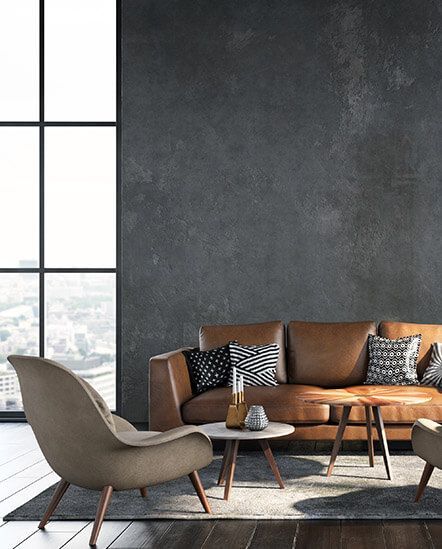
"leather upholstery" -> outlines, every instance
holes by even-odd
[[[411,335],[422,334],[422,338],[418,360],[417,370],[419,379],[422,379],[422,376],[429,363],[432,351],[431,347],[433,342],[442,342],[442,324],[435,325],[412,323],[382,321],[379,327],[379,335],[391,339],[395,339]]]
[[[284,324],[280,321],[274,321],[265,323],[238,325],[210,325],[201,327],[199,333],[199,345],[201,350],[209,350],[226,344],[230,341],[235,340],[244,345],[254,345],[276,343],[279,345],[279,356],[276,371],[276,376],[278,383],[287,383],[286,364],[285,341]]]
[[[365,381],[368,363],[368,351],[367,340],[369,334],[376,334],[376,326],[374,322],[330,323],[321,323],[293,321],[288,324],[287,334],[288,342],[288,382],[301,384],[318,385],[324,388],[339,387],[361,384]]]
[[[426,386],[401,386],[399,389],[405,393],[408,391],[415,393],[417,389],[419,392],[430,396],[433,400],[419,404],[391,406],[382,406],[382,416],[385,423],[398,423],[411,424],[419,418],[424,417],[435,420],[442,421],[442,390],[436,387]],[[349,422],[357,422],[361,423],[365,422],[365,411],[363,406],[353,406],[349,418]],[[339,421],[342,415],[342,406],[332,406],[330,412],[330,416],[333,421]],[[363,388],[368,388],[364,384]],[[357,389],[356,386],[351,389]]]
[[[301,393],[318,389],[313,386],[283,384],[275,387],[247,387],[245,391],[245,398],[248,405],[257,404],[263,405],[267,415],[271,421],[294,423],[326,423],[329,418],[329,405],[306,403],[297,398]],[[218,388],[199,395],[184,404],[182,410],[184,422],[196,424],[225,421],[232,388]]]
[[[192,398],[192,389],[188,370],[183,352],[184,348],[150,358],[149,383],[149,407],[150,411],[149,424],[150,429],[154,430],[163,431],[177,427],[184,424],[181,416],[181,407],[183,403]]]

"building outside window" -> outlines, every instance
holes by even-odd
[[[118,276],[117,261],[118,147],[117,30],[117,6],[115,0],[0,0],[0,143],[0,414],[15,415],[23,410],[16,374],[7,361],[8,354],[40,355],[61,362],[89,381],[105,399],[112,410],[116,408]]]

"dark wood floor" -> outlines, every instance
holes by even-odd
[[[245,549],[269,548],[276,549],[294,548],[303,549],[442,549],[442,521],[235,521],[225,520],[203,521],[165,521],[105,521],[100,535],[98,548],[126,549],[142,547],[196,549],[200,548]],[[58,477],[44,460],[28,425],[24,424],[5,423],[0,425],[0,518],[57,481]],[[37,529],[37,522],[4,522],[0,520],[0,549],[8,549],[16,547],[31,549],[87,548],[92,525],[90,521],[51,521],[43,532]]]

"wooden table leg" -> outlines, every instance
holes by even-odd
[[[229,457],[228,471],[226,483],[224,493],[224,499],[228,501],[230,493],[232,487],[235,469],[238,450],[239,444],[239,440],[233,440],[232,443],[232,448]]]
[[[384,462],[387,474],[388,479],[391,480],[392,478],[391,468],[391,464],[387,440],[380,406],[373,406],[372,408],[379,440],[381,444]]]
[[[367,439],[368,449],[369,463],[370,467],[374,467],[374,445],[373,440],[372,425],[371,406],[365,406],[366,425],[367,431]]]
[[[224,484],[225,478],[226,470],[230,460],[229,459],[232,445],[230,440],[227,440],[226,443],[222,461],[221,468],[217,484],[220,485]]]
[[[275,460],[271,449],[269,444],[267,440],[259,440],[260,445],[268,462],[277,481],[281,489],[285,488],[283,481],[281,477],[279,469]]]
[[[327,472],[327,478],[331,475],[334,465],[341,443],[343,436],[348,420],[349,415],[351,410],[351,406],[344,406],[340,422],[338,428],[336,438],[333,447],[331,456],[330,461]]]

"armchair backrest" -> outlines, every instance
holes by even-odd
[[[87,462],[92,463],[91,458],[98,452],[105,453],[106,449],[114,447],[118,442],[111,424],[92,395],[84,381],[67,368],[53,361],[38,357],[13,355],[7,358],[15,369],[19,380],[25,414],[46,459],[56,473],[69,482],[78,483],[78,471],[87,456]]]

